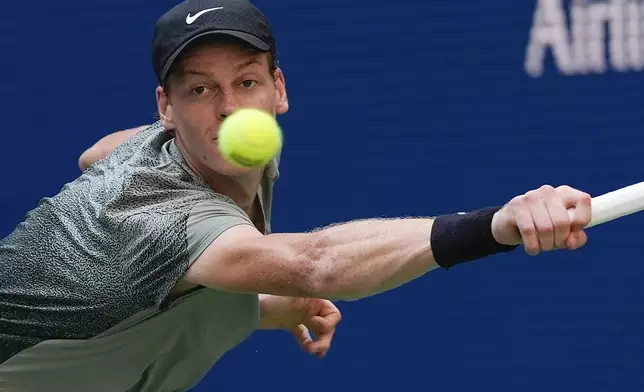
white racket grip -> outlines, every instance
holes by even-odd
[[[591,222],[585,227],[588,228],[628,215],[644,210],[644,182],[640,182],[593,198],[591,200]],[[573,220],[574,214],[574,208],[568,210],[569,217]]]

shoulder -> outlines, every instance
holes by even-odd
[[[176,147],[174,138],[165,132],[161,125],[158,123],[140,131],[114,150],[109,156],[93,165],[84,172],[78,181],[87,185],[90,202],[96,202],[100,206],[123,213],[138,214],[144,212],[172,213],[183,212],[191,208],[191,204],[214,193],[202,180],[187,167]]]
[[[195,204],[189,212],[186,223],[186,234],[189,263],[192,264],[204,251],[211,243],[227,230],[235,226],[242,225],[254,226],[249,216],[231,200],[221,194]]]

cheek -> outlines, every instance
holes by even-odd
[[[192,105],[187,105],[181,108],[179,117],[177,116],[179,120],[177,125],[179,129],[184,128],[188,131],[192,137],[198,136],[201,139],[209,137],[215,134],[213,130],[216,122],[216,117],[210,105],[205,105],[196,104]]]
[[[216,140],[218,133],[218,127],[208,127],[210,128],[206,128],[205,132],[203,134],[204,143],[209,143],[203,146],[207,148],[210,147],[210,143],[216,144]]]
[[[177,116],[176,126],[186,144],[190,145],[192,150],[203,150],[209,148],[209,143],[216,136],[216,132],[212,122],[205,118],[201,118],[205,115],[203,110],[192,110],[188,111],[182,111],[180,116]]]
[[[275,89],[267,89],[260,94],[253,95],[253,99],[252,106],[260,108],[269,112],[274,113],[275,111],[277,102]]]
[[[191,144],[193,145],[193,150],[200,158],[205,163],[212,162],[218,155],[218,150],[216,138],[217,134],[216,128],[209,127],[207,128],[198,128],[194,134]]]

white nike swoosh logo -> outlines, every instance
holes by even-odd
[[[217,8],[212,8],[203,10],[199,12],[193,16],[189,13],[186,18],[186,23],[189,25],[193,23],[200,17],[205,13],[217,10],[223,9],[223,7],[215,7]]]

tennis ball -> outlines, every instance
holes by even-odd
[[[218,146],[224,158],[231,163],[240,167],[251,168],[264,166],[278,153],[282,146],[282,132],[275,118],[267,112],[258,109],[244,108],[234,112],[222,122],[218,136]]]

